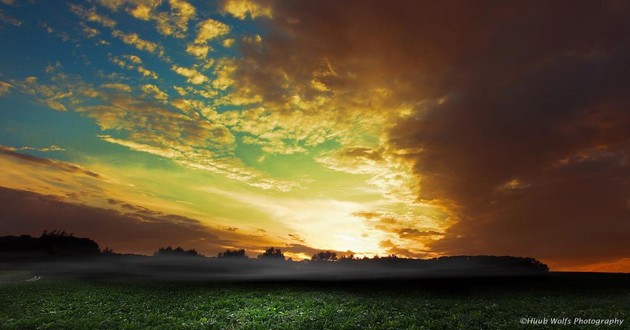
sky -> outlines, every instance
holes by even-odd
[[[357,256],[395,255],[413,258],[485,254],[536,257],[555,270],[630,271],[630,160],[630,5],[624,1],[410,1],[98,0],[78,1],[0,0],[0,235],[32,234],[56,229],[91,238],[117,252],[151,254],[161,246],[183,246],[211,256],[227,249],[245,248],[252,257],[273,245],[297,261],[324,249]]]

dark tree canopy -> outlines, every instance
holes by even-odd
[[[183,248],[179,247],[173,249],[173,248],[169,246],[165,248],[163,247],[159,248],[154,254],[154,256],[202,256],[195,249],[185,250]]]
[[[269,247],[271,248],[265,250],[265,252],[259,255],[258,256],[259,259],[271,259],[284,260],[285,258],[283,253],[279,248]]]
[[[50,232],[44,231],[38,239],[27,235],[17,236],[10,236],[0,237],[0,252],[15,253],[43,253],[56,256],[91,256],[100,254],[100,250],[97,243],[87,238],[81,238],[75,237],[70,233],[54,230]]]
[[[217,257],[220,258],[247,258],[246,254],[244,249],[234,250],[227,249],[225,252],[218,253]]]
[[[337,260],[337,255],[335,252],[329,251],[323,251],[316,254],[315,254],[311,257],[311,261],[333,261]]]

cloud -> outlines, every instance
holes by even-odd
[[[128,1],[126,0],[98,0],[98,3],[103,6],[108,8],[114,11],[117,11],[120,6],[126,2]]]
[[[356,174],[363,174],[378,173],[380,170],[378,165],[385,163],[381,150],[375,150],[367,147],[357,146],[349,147],[330,153],[321,156],[316,160],[320,163],[331,169]]]
[[[192,44],[188,44],[186,48],[186,52],[200,59],[204,59],[206,58],[209,51],[210,51],[211,47],[207,45],[202,45],[196,44],[190,43]]]
[[[129,60],[131,62],[135,64],[142,64],[142,60],[139,56],[135,55],[128,55],[124,57]]]
[[[491,13],[487,22],[473,21],[463,31],[454,31],[456,37],[490,38],[496,41],[489,48],[458,49],[472,56],[463,62],[458,55],[441,48],[442,58],[450,68],[447,73],[435,74],[435,80],[443,83],[433,96],[446,95],[445,100],[420,109],[412,119],[400,123],[392,132],[392,141],[399,148],[421,147],[423,151],[410,158],[421,181],[420,199],[453,202],[459,222],[448,230],[444,238],[429,245],[436,251],[451,253],[531,255],[556,264],[587,264],[596,261],[614,260],[626,256],[622,236],[630,234],[628,199],[630,136],[630,117],[625,109],[630,101],[622,90],[630,85],[618,71],[630,53],[629,43],[609,37],[613,31],[628,30],[628,25],[609,6],[582,3],[561,19],[556,19],[563,10],[560,6],[549,5],[542,9],[546,14],[534,20],[527,15],[510,18],[510,24],[503,20],[505,13],[498,10]],[[506,9],[526,12],[534,8],[506,5]],[[552,35],[535,33],[554,30]],[[489,33],[484,26],[501,33]]]
[[[77,111],[95,119],[103,131],[117,131],[129,137],[119,138],[106,134],[99,136],[105,141],[125,146],[131,149],[172,159],[185,166],[219,174],[229,179],[239,181],[258,188],[287,191],[295,187],[295,183],[274,179],[258,171],[248,168],[239,160],[233,157],[235,138],[223,124],[202,118],[195,111],[187,115],[167,110],[164,104],[157,104],[147,100],[141,101],[127,95],[113,95],[106,99],[109,104],[82,106],[76,107]],[[148,91],[155,92],[149,86]]]
[[[166,13],[161,13],[156,16],[157,28],[159,32],[165,35],[171,35],[178,38],[184,38],[188,29],[188,22],[196,16],[196,8],[186,1],[182,0],[169,0],[168,2],[172,12]]]
[[[130,184],[127,177],[116,176],[121,171],[104,164],[92,164],[100,169],[98,173],[77,165],[15,152],[15,148],[0,147],[0,166],[4,169],[0,174],[0,207],[3,211],[3,220],[0,224],[0,231],[6,234],[24,234],[39,235],[43,230],[64,229],[79,236],[87,236],[97,240],[101,247],[108,246],[118,252],[151,253],[161,246],[170,245],[180,245],[198,249],[207,254],[212,255],[227,248],[243,247],[259,249],[273,245],[278,247],[279,241],[257,235],[258,230],[245,228],[235,231],[226,229],[225,222],[231,220],[210,218],[190,209],[188,205],[168,198],[170,193],[159,194],[147,188]],[[146,176],[146,169],[142,169],[142,175]],[[100,175],[102,170],[109,175]]]
[[[6,188],[29,191],[40,194],[53,195],[69,203],[80,204],[103,208],[111,208],[107,200],[112,198],[136,205],[140,205],[164,212],[198,217],[199,213],[191,210],[191,208],[164,196],[170,196],[170,192],[158,194],[153,190],[144,186],[145,180],[140,178],[146,178],[147,169],[141,171],[144,176],[138,175],[130,182],[130,178],[125,175],[121,176],[120,168],[114,166],[109,162],[101,163],[93,161],[87,166],[35,156],[25,153],[15,151],[19,150],[52,151],[54,146],[42,148],[22,147],[21,148],[3,147],[0,153],[0,166],[3,170],[0,174],[0,185]],[[123,172],[129,173],[138,169],[127,166]]]
[[[141,89],[145,95],[149,96],[160,102],[164,102],[164,103],[168,101],[168,95],[164,91],[160,90],[158,86],[151,84],[146,84],[141,86]]]
[[[136,69],[143,77],[148,77],[156,80],[158,79],[158,75],[155,72],[145,68],[146,67],[141,66],[137,66]]]
[[[2,81],[0,81],[0,96],[3,96],[9,93],[10,93],[9,89],[14,87],[12,85],[6,82]]]
[[[208,77],[204,75],[195,69],[193,68],[187,68],[175,65],[171,66],[171,70],[182,76],[183,76],[187,78],[187,82],[197,85],[204,83],[204,82],[208,81]]]
[[[262,99],[253,99],[249,98],[239,99],[238,95],[232,95],[226,100],[221,100],[218,104],[235,104],[245,105],[246,109],[239,111],[231,111],[222,113],[217,117],[221,122],[235,132],[249,133],[249,137],[244,139],[244,143],[256,145],[260,145],[265,153],[274,154],[286,154],[305,153],[308,148],[341,138],[347,134],[347,126],[352,119],[348,117],[337,117],[324,111],[313,115],[298,111],[285,112],[271,110],[266,107],[256,106],[255,102],[262,102]]]
[[[263,2],[257,2],[250,0],[226,0],[222,1],[221,8],[222,12],[229,14],[233,16],[242,20],[246,19],[248,17],[254,19],[258,17],[271,17],[272,13],[271,8]]]
[[[204,115],[212,115],[212,108],[200,108],[195,104],[194,110],[185,102],[173,101],[174,109],[167,103],[168,95],[157,86],[152,84],[142,84],[140,89],[154,100],[140,100],[127,94],[126,87],[120,83],[110,83],[102,86],[112,92],[99,91],[75,77],[59,72],[51,78],[52,82],[48,84],[39,83],[37,77],[28,77],[21,81],[11,81],[12,85],[23,92],[34,96],[41,102],[56,110],[67,110],[60,100],[72,105],[72,110],[94,119],[101,129],[110,133],[101,135],[102,140],[124,146],[137,151],[146,152],[171,159],[187,167],[211,172],[259,188],[286,191],[295,188],[295,183],[283,180],[277,180],[259,171],[249,168],[234,156],[236,144],[235,138],[230,130],[217,119],[213,119]],[[112,61],[122,67],[133,69],[135,66],[129,63],[142,63],[141,59],[134,55],[120,57],[112,57]],[[183,109],[187,114],[179,113],[178,108]],[[120,90],[125,93],[121,96],[116,90]],[[112,136],[114,132],[119,133],[116,137]]]
[[[151,16],[151,13],[152,9],[148,6],[140,4],[134,8],[129,10],[129,14],[138,19],[143,20],[149,20]]]
[[[20,27],[23,23],[23,22],[13,17],[6,14],[2,11],[0,9],[0,22],[12,25],[16,27]]]
[[[385,3],[376,1],[318,2],[314,1],[273,2],[271,30],[260,43],[243,43],[243,56],[233,77],[235,93],[245,97],[257,97],[269,112],[289,113],[297,111],[316,118],[319,111],[331,116],[339,109],[352,118],[371,118],[378,128],[371,130],[365,122],[366,131],[376,133],[389,153],[408,165],[419,184],[415,199],[448,209],[456,223],[429,246],[435,253],[454,254],[466,253],[527,255],[561,263],[607,261],[626,256],[623,237],[630,233],[628,200],[630,130],[628,84],[625,68],[630,51],[628,12],[625,4],[578,2],[568,11],[563,3],[504,3],[497,6],[484,2],[439,3],[427,1]],[[350,144],[340,138],[344,145],[375,146],[364,142]],[[356,158],[364,164],[364,155]]]
[[[198,32],[196,37],[194,41],[195,44],[205,44],[209,41],[217,38],[227,34],[230,30],[229,26],[219,21],[212,19],[207,19],[198,24]]]
[[[384,249],[385,249],[386,253],[390,255],[394,255],[398,257],[415,258],[426,258],[430,256],[425,253],[419,253],[413,252],[408,249],[402,248],[390,240],[384,240],[379,243],[379,246]]]
[[[223,40],[222,45],[227,48],[229,48],[233,46],[235,42],[235,39],[231,38]]]
[[[232,76],[236,69],[236,63],[232,60],[227,58],[223,58],[218,60],[215,66],[214,72],[216,76],[212,83],[213,88],[220,90],[225,90],[230,87],[233,83]]]
[[[124,177],[119,176],[120,168],[104,164],[92,163],[91,168],[99,168],[95,171],[78,165],[16,152],[14,148],[1,146],[0,151],[0,166],[3,170],[0,174],[0,207],[3,211],[3,220],[0,224],[1,233],[17,235],[22,234],[40,235],[43,230],[59,229],[71,232],[78,236],[85,236],[95,239],[103,247],[108,246],[118,252],[151,253],[161,246],[178,245],[196,249],[207,255],[213,255],[228,248],[244,248],[258,250],[271,246],[279,246],[281,242],[260,235],[261,230],[248,228],[231,229],[225,223],[234,223],[232,219],[213,218],[201,214],[187,203],[169,198],[171,192],[158,193],[139,181],[128,181],[131,168],[126,168]],[[138,169],[138,177],[146,178],[148,169]],[[33,151],[37,148],[23,147],[17,149]]]
[[[102,84],[101,87],[104,88],[113,90],[121,92],[131,92],[131,86],[127,85],[128,84],[116,83],[105,83],[107,84]]]
[[[630,50],[627,4],[580,2],[572,5],[569,13],[563,3],[505,3],[498,6],[475,2],[439,3],[428,1],[386,3],[377,1],[313,2],[272,2],[272,29],[259,44],[243,43],[244,58],[233,76],[236,93],[259,98],[267,110],[285,113],[298,110],[310,115],[309,108],[332,114],[328,106],[342,107],[347,115],[375,116],[382,128],[380,145],[412,169],[419,189],[415,191],[416,200],[449,210],[454,225],[429,246],[435,253],[506,254],[534,256],[559,265],[612,261],[626,255],[623,238],[630,233],[629,189],[630,119],[627,110],[630,100],[625,92],[630,84],[624,70]],[[368,163],[364,155],[358,155],[355,161]]]
[[[130,207],[120,207],[115,210],[65,202],[57,197],[0,187],[0,204],[3,210],[3,220],[0,224],[0,231],[6,234],[28,234],[38,236],[45,230],[59,229],[68,231],[79,237],[88,237],[95,240],[101,248],[110,247],[116,252],[127,252],[151,254],[159,248],[169,245],[195,249],[207,255],[213,255],[222,250],[224,245],[237,244],[239,238],[242,242],[248,237],[244,235],[207,226],[196,220],[185,217],[155,211],[145,208],[127,204]],[[110,207],[116,207],[117,201]]]
[[[171,112],[162,106],[149,101],[141,101],[126,95],[115,95],[108,99],[109,104],[77,107],[77,111],[95,119],[102,130],[116,130],[131,135],[136,142],[152,145],[163,148],[180,150],[182,152],[193,152],[197,149],[207,149],[205,156],[228,151],[232,147],[234,139],[230,132],[221,125],[200,118],[190,117],[179,113]],[[145,86],[145,91],[156,92],[154,88]],[[209,150],[214,148],[214,152]]]
[[[0,145],[0,154],[7,156],[13,159],[28,163],[30,165],[47,167],[66,172],[81,174],[96,178],[103,179],[100,175],[91,171],[84,169],[77,165],[38,157],[23,153],[16,152],[17,148],[12,148]],[[56,151],[63,150],[58,147],[54,148],[46,148],[49,150],[40,150],[43,151]],[[33,148],[25,147],[27,148],[19,148],[19,150],[29,150]]]
[[[439,254],[430,251],[427,246],[444,235],[439,230],[444,227],[445,219],[438,216],[430,214],[430,207],[424,206],[418,206],[406,208],[403,213],[399,212],[376,210],[354,212],[352,215],[358,218],[362,218],[366,226],[375,230],[380,230],[383,234],[379,246],[389,254],[395,254],[399,256],[403,256],[415,258],[420,257],[434,257]]]
[[[91,27],[87,25],[83,22],[80,22],[81,29],[81,33],[87,38],[90,39],[95,37],[101,33],[98,29]]]
[[[145,21],[151,20],[155,21],[157,31],[161,34],[167,36],[172,36],[178,38],[184,38],[188,29],[188,24],[196,15],[196,8],[188,2],[183,0],[170,0],[167,2],[170,10],[166,11],[160,10],[164,1],[158,0],[100,0],[99,3],[113,11],[117,11],[121,8],[134,18]]]
[[[415,201],[418,188],[412,167],[406,162],[401,161],[397,155],[393,154],[382,146],[375,148],[371,148],[363,146],[348,146],[332,152],[327,152],[314,159],[327,168],[332,170],[354,174],[369,175],[370,177],[365,183],[379,188],[385,198],[394,202],[404,202],[412,206]]]
[[[92,101],[101,95],[92,85],[84,82],[78,76],[66,74],[58,70],[60,66],[56,65],[52,66],[50,65],[44,70],[50,75],[40,78],[33,76],[29,76],[21,80],[10,80],[11,84],[20,92],[32,96],[35,101],[57,111],[67,111],[76,105],[88,101]]]
[[[39,83],[38,78],[34,76],[30,76],[21,81],[12,81],[12,85],[22,92],[31,95],[35,96],[38,102],[44,104],[50,108],[59,111],[67,111],[66,107],[62,102],[66,102],[74,98],[74,93],[68,86],[63,76],[58,84],[54,84],[48,85]]]
[[[49,145],[51,146],[43,147],[37,147],[25,146],[16,148],[12,147],[4,147],[9,150],[18,151],[27,150],[31,150],[43,152],[60,151],[65,151],[65,149],[57,145]]]
[[[401,238],[407,239],[422,238],[432,236],[443,236],[444,234],[440,232],[428,230],[429,231],[421,231],[417,229],[411,228],[402,228],[399,232],[400,239]]]
[[[106,16],[97,13],[96,8],[94,7],[87,9],[80,5],[70,4],[70,10],[76,15],[82,19],[89,22],[93,22],[105,27],[112,29],[117,25],[116,21]]]
[[[111,61],[122,68],[130,70],[134,70],[141,74],[143,77],[150,78],[157,80],[158,76],[156,72],[150,70],[141,65],[142,61],[140,57],[136,55],[124,55],[123,58],[117,57],[115,56],[110,58]]]
[[[167,59],[164,49],[162,46],[154,42],[148,41],[143,39],[136,33],[126,33],[119,30],[113,30],[112,35],[125,43],[134,47],[139,50],[147,51],[147,52],[156,54],[163,59]]]
[[[139,143],[132,141],[114,138],[108,135],[100,135],[99,137],[103,140],[112,143],[124,146],[129,148],[133,150],[144,152],[163,157],[168,158],[176,158],[181,157],[181,153],[176,150],[164,147],[158,146],[154,146],[146,144]]]

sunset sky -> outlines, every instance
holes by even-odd
[[[513,255],[539,258],[556,270],[630,271],[630,4],[626,1],[299,1],[90,0],[86,1],[0,0],[0,235],[38,234],[47,229],[65,230],[121,252],[150,254],[162,245],[183,246],[210,256],[229,248],[245,248],[252,257],[271,246],[279,247],[290,257],[303,260],[321,249],[368,256],[393,254],[417,258],[465,254]]]

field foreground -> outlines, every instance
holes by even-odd
[[[145,328],[166,329],[180,328],[185,329],[408,329],[479,329],[602,328],[625,329],[630,325],[630,274],[555,273],[535,278],[512,277],[498,278],[435,279],[389,281],[319,282],[308,281],[244,282],[196,282],[150,281],[139,279],[84,279],[36,278],[25,272],[0,274],[0,329],[141,329]],[[617,324],[605,324],[604,320],[614,320]],[[560,322],[566,325],[552,325]]]

